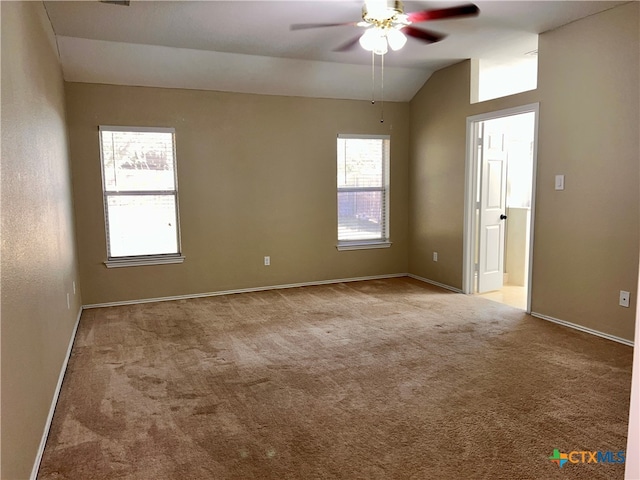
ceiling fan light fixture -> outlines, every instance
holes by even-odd
[[[360,38],[359,42],[363,49],[368,51],[372,51],[374,47],[375,41],[375,28],[368,28]]]
[[[382,55],[388,52],[386,33],[381,29],[374,27],[366,30],[359,40],[360,45],[367,51],[372,51],[378,55]]]
[[[395,51],[399,50],[407,43],[407,37],[399,29],[393,28],[388,30],[386,37],[390,48]]]

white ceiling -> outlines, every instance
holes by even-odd
[[[132,0],[129,7],[101,3],[95,1],[46,1],[45,5],[58,41],[64,77],[67,81],[198,89],[328,98],[367,99],[371,98],[371,54],[358,47],[348,52],[332,51],[363,31],[357,27],[347,26],[291,31],[289,25],[297,23],[338,23],[360,21],[362,0],[275,1],[152,1]],[[536,48],[538,34],[626,2],[622,1],[517,1],[475,1],[481,11],[478,17],[420,23],[418,27],[449,34],[442,42],[426,45],[411,38],[402,50],[385,54],[384,89],[385,100],[409,101],[434,71],[468,58],[494,58],[506,55],[521,55]],[[460,5],[468,1],[405,1],[405,12]]]

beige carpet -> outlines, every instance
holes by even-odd
[[[529,317],[521,311],[480,298],[451,293],[407,278],[400,278],[89,310],[84,311],[38,478],[43,479],[510,479],[623,479],[624,464],[566,464],[561,468],[549,460],[555,448],[563,452],[625,450],[633,348]]]

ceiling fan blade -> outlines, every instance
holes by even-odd
[[[309,29],[318,28],[328,27],[343,26],[357,26],[357,22],[348,22],[346,23],[310,23],[294,24],[290,25],[290,30],[294,31],[297,30]]]
[[[351,50],[358,44],[360,37],[361,36],[357,36],[347,42],[336,48],[332,51],[339,52],[343,52]]]
[[[457,17],[466,16],[474,16],[479,14],[479,8],[473,4],[468,4],[455,7],[433,10],[427,10],[409,13],[407,15],[408,19],[413,23],[417,23],[432,20],[437,20]]]
[[[434,43],[444,39],[446,35],[431,31],[424,30],[411,26],[406,26],[400,30],[407,35],[427,43]]]

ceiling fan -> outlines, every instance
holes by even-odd
[[[365,49],[379,55],[387,53],[389,47],[393,50],[400,50],[405,44],[408,36],[426,43],[434,43],[443,39],[447,35],[415,27],[413,24],[434,20],[449,19],[461,17],[477,16],[479,12],[478,7],[471,3],[453,7],[405,13],[403,2],[398,0],[365,0],[362,10],[362,21],[342,23],[315,23],[293,24],[289,29],[294,30],[339,26],[354,26],[366,29],[364,33],[352,39],[335,49],[334,51],[349,51],[359,43]]]

